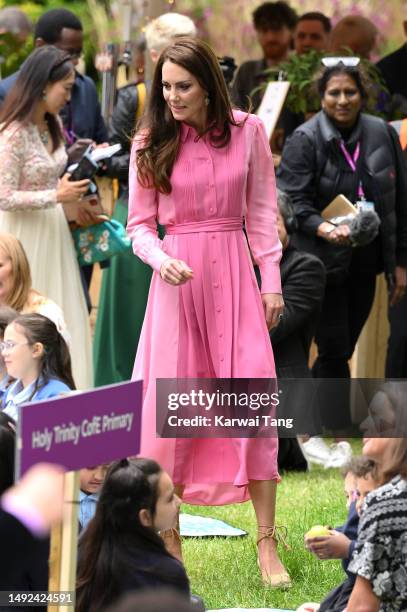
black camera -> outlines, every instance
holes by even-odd
[[[94,149],[93,145],[89,145],[78,162],[69,166],[67,170],[71,174],[70,181],[77,181],[85,179],[90,179],[89,187],[84,197],[97,194],[97,186],[92,180],[97,173],[102,162],[118,152],[121,148],[121,144],[116,144],[105,148]]]
[[[237,66],[233,57],[224,56],[222,57],[218,57],[219,64],[221,68],[223,76],[228,86],[232,82],[235,71]]]

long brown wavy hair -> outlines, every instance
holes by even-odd
[[[47,45],[37,49],[26,59],[18,73],[17,79],[7,95],[0,111],[0,132],[4,131],[14,121],[20,122],[25,125],[32,121],[37,107],[43,97],[45,86],[54,84],[68,77],[75,70],[69,54],[51,45]],[[54,152],[63,142],[63,135],[58,118],[52,114],[47,112],[45,118],[51,137]]]
[[[179,121],[175,120],[163,96],[162,85],[162,69],[164,62],[169,61],[179,65],[193,75],[206,92],[209,99],[206,129],[199,136],[208,134],[212,145],[219,148],[226,146],[231,138],[231,125],[242,125],[234,120],[231,103],[225,81],[215,54],[207,44],[194,38],[180,38],[161,53],[155,69],[148,105],[143,119],[136,139],[141,141],[136,158],[139,182],[144,187],[157,189],[161,193],[169,194],[171,190],[171,173],[179,151],[181,126]]]

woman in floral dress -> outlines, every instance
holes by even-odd
[[[57,115],[69,99],[74,79],[74,69],[69,55],[51,46],[46,46],[35,51],[24,63],[14,86],[10,91],[0,113],[0,232],[11,234],[20,240],[26,252],[30,265],[33,285],[39,293],[51,299],[62,309],[71,339],[71,352],[75,382],[78,388],[85,389],[92,386],[92,365],[90,327],[74,246],[63,209],[62,204],[77,201],[86,192],[88,181],[69,182],[69,175],[62,176],[67,160],[62,133]]]

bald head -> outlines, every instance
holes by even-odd
[[[369,59],[371,53],[375,46],[378,31],[375,25],[368,19],[358,15],[349,15],[340,20],[333,29],[331,33],[330,51],[333,53],[342,54],[346,52],[349,47],[355,55],[364,58]]]

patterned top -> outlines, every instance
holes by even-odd
[[[348,569],[354,573],[367,579],[371,584],[373,591],[381,601],[380,610],[388,612],[407,610],[407,481],[400,476],[396,477],[367,496],[364,508],[360,519],[358,537],[353,557]]]
[[[14,122],[0,133],[0,210],[7,211],[33,210],[53,207],[57,204],[56,197],[56,188],[58,180],[64,170],[67,158],[63,144],[51,154],[47,150],[41,140],[37,127],[32,123],[25,125],[18,122]]]

